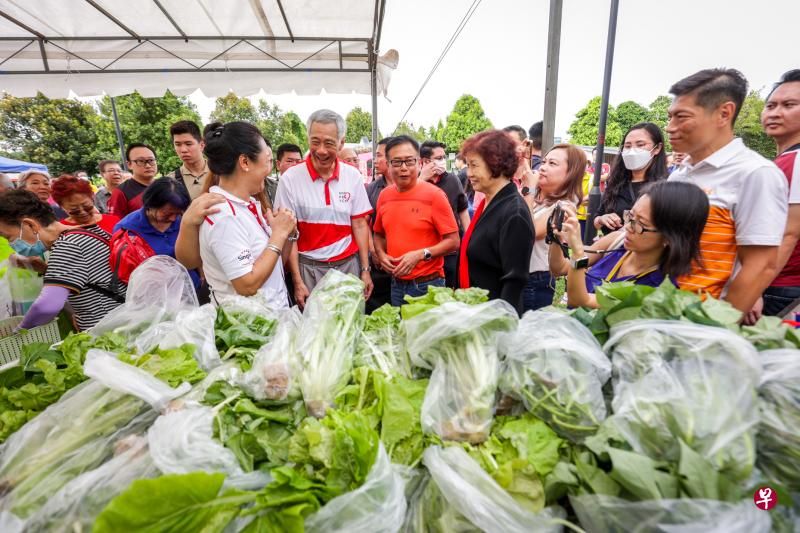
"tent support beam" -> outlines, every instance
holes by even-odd
[[[94,0],[84,0],[89,4],[130,35],[138,40],[140,40],[139,36],[129,28],[112,15]]]
[[[44,68],[46,72],[50,72],[46,51],[44,46],[44,42],[41,38],[38,41]]]
[[[116,135],[120,152],[120,158],[122,166],[125,171],[128,171],[127,163],[125,155],[124,139],[123,138],[120,126],[116,107],[115,102],[115,97],[110,97],[115,130]]]
[[[275,68],[230,68],[226,69],[218,68],[207,68],[201,69],[193,68],[171,69],[123,69],[103,70],[98,67],[98,69],[89,71],[80,71],[76,69],[70,70],[50,70],[49,72],[39,71],[3,71],[3,75],[27,75],[64,74],[107,74],[148,73],[211,73],[238,72],[281,72],[283,73],[292,72],[361,73],[370,73],[372,69],[366,68],[341,69],[337,68],[313,68],[297,69]]]
[[[593,186],[590,190],[584,240],[587,244],[592,242],[596,233],[593,221],[599,209],[602,197],[600,189],[608,111],[610,91],[610,85],[613,63],[619,0],[611,0],[603,83],[595,161],[594,162],[594,171]]]
[[[44,35],[36,31],[31,28],[3,11],[0,11],[0,15],[19,27],[41,39],[47,40]],[[7,40],[12,40],[11,38]]]
[[[169,13],[163,6],[159,0],[152,0],[181,36],[188,41],[188,39],[186,35],[183,31],[178,25]]]
[[[292,42],[294,42],[294,36],[285,13],[284,7],[283,6],[281,0],[276,0],[280,11],[288,33]]]
[[[20,48],[17,51],[10,55],[1,62],[0,61],[0,66],[3,66],[2,65],[16,56],[27,48],[32,44],[33,44],[34,40],[30,39],[32,40],[29,41]]]
[[[555,123],[560,47],[561,27],[563,0],[550,0],[547,58],[546,69],[546,79],[542,139],[542,154],[546,153],[554,145]]]

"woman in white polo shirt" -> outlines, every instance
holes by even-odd
[[[253,196],[264,190],[264,180],[271,168],[272,152],[258,128],[244,121],[213,126],[205,137],[205,153],[210,171],[219,178],[219,185],[211,188],[209,192],[222,196],[226,200],[216,206],[217,212],[206,216],[199,232],[200,252],[204,272],[216,300],[232,295],[252,296],[257,294],[275,308],[288,307],[289,303],[281,257],[284,252],[288,253],[288,238],[296,230],[296,218],[290,210],[284,209],[263,213],[259,203]]]

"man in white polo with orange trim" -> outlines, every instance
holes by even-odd
[[[345,119],[333,111],[322,109],[310,114],[307,125],[310,150],[305,162],[288,169],[282,176],[276,193],[275,208],[290,208],[297,216],[299,236],[290,256],[289,265],[294,284],[294,295],[297,304],[302,308],[311,291],[331,268],[360,277],[365,285],[365,298],[369,297],[373,287],[370,273],[369,250],[370,231],[367,218],[373,211],[363,183],[363,178],[357,169],[338,160],[337,153],[343,148],[346,129]]]

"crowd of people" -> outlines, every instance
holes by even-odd
[[[98,163],[104,185],[97,190],[81,175],[63,175],[53,180],[41,170],[20,174],[16,186],[0,175],[0,233],[15,251],[10,263],[42,273],[44,289],[28,310],[20,327],[41,326],[68,308],[78,329],[89,328],[124,300],[126,284],[136,266],[153,255],[172,255],[190,271],[201,302],[217,302],[232,295],[257,296],[276,308],[297,304],[301,309],[322,277],[333,268],[362,279],[368,312],[386,303],[401,305],[405,297],[422,295],[431,287],[479,287],[523,313],[553,304],[557,279],[566,275],[566,305],[596,307],[595,289],[603,283],[625,280],[654,287],[668,280],[681,288],[725,299],[742,312],[746,322],[785,312],[800,295],[800,177],[800,113],[800,69],[786,72],[769,92],[761,119],[765,132],[775,140],[778,154],[774,162],[759,156],[734,135],[734,126],[747,92],[747,80],[734,69],[705,69],[680,80],[669,89],[673,97],[666,126],[644,122],[629,128],[609,169],[604,167],[600,210],[588,221],[587,199],[595,164],[580,147],[559,143],[542,154],[542,123],[481,132],[463,141],[451,172],[444,143],[401,135],[379,140],[370,181],[362,175],[358,154],[344,147],[346,124],[340,114],[324,109],[312,113],[307,122],[309,151],[289,143],[274,148],[255,126],[246,122],[213,123],[202,129],[191,121],[176,122],[168,131],[182,166],[160,176],[155,150],[144,143],[129,143],[125,154],[129,177],[118,160]],[[584,242],[586,223],[600,232],[594,242]]]

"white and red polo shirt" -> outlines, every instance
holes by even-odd
[[[355,219],[367,216],[373,211],[364,187],[363,178],[357,169],[338,160],[332,177],[326,181],[317,172],[309,156],[304,163],[289,168],[282,176],[278,186],[275,202],[276,208],[287,208],[294,211],[298,222],[299,238],[297,242],[298,252],[305,258],[322,262],[332,262],[348,258],[359,251],[353,235],[351,221]]]
[[[782,170],[788,180],[789,188],[789,205],[800,204],[800,144],[789,148],[778,156],[774,161],[777,166]],[[800,286],[800,243],[798,243],[780,274],[776,277],[771,286],[780,287],[795,287]]]

